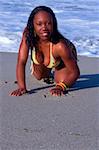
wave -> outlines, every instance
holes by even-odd
[[[18,0],[13,0],[15,1],[8,0],[6,3],[4,0],[0,0],[0,48],[0,52],[18,52],[19,45],[21,40],[22,32],[27,23],[28,17],[30,13],[33,8],[39,5],[45,5],[51,7],[55,13],[57,18],[58,22],[59,31],[67,38],[71,40],[75,45],[77,49],[77,51],[79,55],[83,55],[95,57],[99,57],[98,46],[99,48],[99,1],[95,0],[85,0],[87,1],[79,0],[78,1],[72,0],[61,0],[63,1],[57,0],[53,0],[55,1],[49,0],[50,1],[42,0],[33,0],[35,1],[28,0],[24,0],[24,4],[22,1]]]

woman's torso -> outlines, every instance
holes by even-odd
[[[48,68],[53,68],[57,67],[57,66],[62,64],[63,66],[63,63],[61,59],[57,54],[57,44],[54,44],[50,42],[49,47],[47,46],[48,47],[44,47],[40,50],[38,50],[34,47],[31,52],[31,57],[32,61],[36,64],[43,64]],[[75,47],[72,42],[71,42],[68,40],[65,41],[65,42],[68,48],[70,49],[71,53],[70,53],[72,58],[77,61],[77,55]]]

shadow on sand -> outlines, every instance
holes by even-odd
[[[51,84],[51,85],[44,86],[32,89],[29,91],[28,90],[28,94],[32,94],[35,93],[40,90],[50,88],[55,86],[55,84]]]
[[[77,90],[89,88],[99,87],[99,74],[84,74],[86,75],[81,75],[79,79],[77,81],[73,86],[70,91],[75,90]]]
[[[86,75],[81,75],[80,77],[76,82],[70,89],[69,91],[73,91],[83,89],[90,88],[99,87],[99,74],[84,74]],[[49,85],[41,87],[36,88],[29,91],[29,94],[35,93],[40,90],[53,87],[56,85],[54,84],[50,84],[52,85]]]

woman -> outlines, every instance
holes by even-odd
[[[22,39],[19,50],[16,71],[17,79],[19,88],[11,93],[12,96],[19,96],[27,92],[25,78],[25,68],[29,53],[29,49],[31,49],[32,68],[32,74],[39,80],[50,77],[51,68],[55,68],[54,81],[55,79],[56,85],[54,88],[49,91],[53,95],[59,96],[63,94],[67,89],[73,85],[78,78],[80,73],[77,63],[77,56],[75,48],[73,44],[59,33],[57,26],[57,21],[55,15],[52,10],[48,7],[44,6],[39,6],[34,9],[31,13],[29,17],[27,25],[23,33]]]

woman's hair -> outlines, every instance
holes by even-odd
[[[51,36],[50,41],[54,42],[52,43],[57,43],[60,39],[64,38],[63,35],[60,34],[58,30],[57,23],[57,21],[54,13],[51,8],[50,8],[46,6],[39,6],[35,8],[34,9],[31,13],[28,20],[26,29],[27,31],[27,41],[30,48],[32,48],[34,45],[35,47],[36,41],[37,40],[34,33],[34,29],[33,22],[35,14],[36,14],[40,11],[45,11],[49,13],[52,17],[53,21],[53,32]]]

